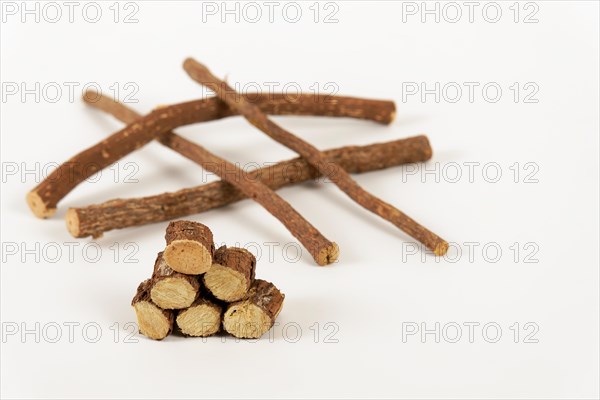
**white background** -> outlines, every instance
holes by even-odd
[[[335,10],[321,2],[318,23],[310,2],[301,4],[302,16],[298,23],[286,22],[279,6],[269,24],[266,5],[259,2],[264,15],[258,23],[204,15],[200,2],[137,2],[136,24],[121,21],[136,8],[121,3],[118,24],[110,2],[100,4],[103,17],[95,24],[83,19],[81,2],[69,24],[67,7],[59,2],[64,16],[52,24],[53,10],[39,17],[4,14],[1,33],[2,230],[1,307],[2,326],[1,393],[3,397],[185,398],[209,397],[597,398],[599,394],[598,298],[598,256],[599,8],[597,2],[542,1],[518,4],[518,23],[513,2],[500,2],[501,19],[493,24],[494,9],[480,1],[469,23],[468,7],[458,2],[463,18],[452,24],[456,11],[439,2],[440,21],[430,14],[421,22],[422,3],[380,2],[337,2],[336,23],[323,23],[324,16]],[[215,73],[242,87],[249,83],[297,83],[305,92],[333,81],[341,94],[395,100],[398,119],[390,126],[345,119],[279,117],[277,121],[322,149],[392,140],[424,133],[430,138],[435,157],[425,166],[440,176],[399,168],[355,176],[364,187],[402,209],[454,244],[446,261],[412,252],[412,239],[355,205],[331,184],[304,184],[279,193],[341,247],[340,263],[322,269],[305,253],[298,262],[287,262],[281,248],[294,240],[278,221],[250,201],[191,217],[212,227],[217,243],[249,245],[260,257],[257,276],[274,282],[286,295],[285,305],[272,334],[255,343],[170,337],[159,343],[137,335],[125,340],[136,316],[129,304],[138,283],[150,275],[155,255],[164,245],[164,223],[108,233],[99,240],[100,260],[92,263],[97,248],[69,236],[63,220],[66,209],[116,198],[149,195],[196,185],[204,178],[198,167],[154,142],[123,160],[97,182],[81,184],[60,203],[57,215],[48,221],[37,220],[25,205],[25,194],[36,185],[44,167],[66,160],[124,125],[80,103],[81,86],[96,81],[108,95],[116,82],[122,101],[129,81],[138,86],[135,108],[143,112],[157,105],[196,99],[203,92],[180,67],[189,55],[208,65]],[[237,117],[178,130],[220,155],[239,163],[279,161],[294,155]],[[456,81],[463,89],[462,97],[452,104],[455,92],[442,93],[438,103],[433,96],[408,95],[406,89],[423,81],[429,89]],[[36,82],[63,86],[62,97],[52,104],[55,92],[33,96],[10,95],[4,90],[14,83],[34,89]],[[440,336],[405,335],[409,326],[434,330],[438,322]],[[139,166],[134,183],[123,182],[129,161]],[[496,103],[491,88],[486,99],[480,89],[489,82],[503,90]],[[478,83],[471,102],[464,82]],[[77,82],[72,101],[64,82]],[[479,163],[470,182],[466,163]],[[277,242],[273,257],[268,256],[268,242]],[[471,341],[466,324],[477,323]],[[463,335],[453,344],[456,324]],[[494,344],[495,328],[500,327],[502,336]],[[68,323],[78,324],[69,339]],[[521,96],[515,103],[515,81]],[[503,176],[492,184],[498,168]],[[462,177],[453,183],[458,166]],[[132,264],[125,256],[134,252]]]

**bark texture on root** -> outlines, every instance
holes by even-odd
[[[338,246],[327,239],[310,223],[287,202],[266,185],[259,180],[249,179],[248,173],[232,163],[212,153],[203,147],[188,140],[171,131],[160,137],[159,142],[198,164],[206,170],[215,174],[238,189],[246,196],[257,202],[280,221],[300,242],[309,252],[319,265],[329,264],[337,260]],[[123,118],[128,122],[138,114],[123,104],[110,100],[104,100],[109,103],[107,107],[113,115]]]
[[[249,178],[248,173],[229,162],[209,152],[205,149],[173,133],[169,133],[161,138],[161,143],[165,144],[191,160],[197,163],[209,171],[215,174],[235,187],[245,195],[258,203],[281,222],[296,239],[306,248],[318,265],[325,265],[335,262],[338,256],[338,246],[329,240],[315,227],[309,222],[287,202],[261,181]]]
[[[31,210],[37,217],[48,218],[55,214],[58,202],[85,179],[107,167],[161,135],[180,126],[223,118],[237,114],[216,97],[173,105],[155,110],[93,146],[77,154],[54,170],[48,177],[28,193],[26,200]],[[394,117],[395,107],[393,102],[342,97],[315,96],[306,94],[300,95],[294,102],[289,96],[277,95],[248,94],[243,97],[269,114],[278,115],[308,115],[341,116],[370,119],[378,122],[389,123]],[[90,104],[98,103],[99,108],[111,106],[102,96],[91,96],[87,94],[84,98]],[[124,119],[132,115],[122,115]]]
[[[203,275],[204,286],[209,290],[214,297],[222,301],[231,302],[237,301],[245,297],[250,288],[255,276],[256,262],[254,255],[247,250],[242,248],[221,246],[215,253],[213,260],[213,264],[208,272]]]
[[[166,230],[165,238],[167,245],[164,251],[163,256],[167,263],[173,270],[184,274],[195,275],[203,274],[210,268],[215,248],[211,230],[206,226],[197,222],[180,220],[170,222]]]
[[[132,305],[135,309],[140,333],[152,339],[158,340],[162,340],[172,332],[174,320],[174,312],[162,309],[152,302],[150,292],[153,282],[149,279],[139,285],[135,296],[132,301]]]
[[[226,309],[223,319],[223,326],[226,331],[236,337],[241,338],[259,338],[270,329],[273,325],[277,316],[281,310],[285,296],[271,283],[260,279],[256,279],[250,289],[246,299],[232,304]]]
[[[197,297],[200,289],[200,284],[197,277],[180,273],[173,270],[167,263],[163,256],[163,252],[159,252],[155,262],[152,278],[151,298],[154,303],[163,309],[181,309],[189,307]]]
[[[241,95],[248,101],[256,105],[267,114],[281,116],[306,116],[343,117],[367,120],[383,124],[390,124],[395,119],[396,109],[394,101],[341,96],[302,93],[291,95],[284,93],[247,93]],[[209,98],[176,104],[164,107],[185,108],[193,106],[197,109],[196,122],[206,122],[239,115],[236,111],[230,108],[227,104],[217,97]],[[112,98],[93,91],[87,91],[83,97],[84,102],[94,107],[110,113],[123,122],[130,123],[142,116],[132,110],[116,109]]]
[[[326,176],[354,201],[361,206],[391,223],[415,239],[422,243],[437,255],[442,255],[446,253],[448,246],[447,242],[392,205],[373,195],[364,189],[341,167],[327,158],[323,153],[307,142],[281,127],[270,119],[255,105],[247,101],[225,82],[221,80],[211,73],[207,67],[192,59],[187,59],[184,63],[184,68],[191,78],[209,88],[233,109],[246,118],[250,123],[276,141],[294,151],[307,160],[309,164],[318,169],[322,174]]]
[[[189,336],[196,336],[203,337],[212,335],[216,333],[220,330],[222,317],[222,310],[221,306],[204,298],[198,297],[191,306],[178,312],[176,319],[177,325],[183,334]]]
[[[69,209],[66,218],[67,227],[72,236],[79,238],[91,236],[97,238],[107,231],[176,219],[227,205],[246,198],[244,194],[226,182],[219,181],[175,192],[140,198],[110,200],[101,204]],[[325,156],[351,173],[361,173],[383,169],[409,163],[428,161],[432,156],[432,149],[426,136],[415,137],[364,146],[351,146],[325,151]],[[276,189],[318,178],[321,174],[300,157],[248,172],[248,178],[261,181],[272,189]]]

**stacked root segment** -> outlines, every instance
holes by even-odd
[[[152,339],[161,340],[170,334],[176,328],[184,336],[206,337],[224,331],[238,338],[259,338],[271,328],[282,307],[285,296],[272,283],[255,278],[256,260],[253,254],[242,248],[222,246],[215,251],[212,233],[207,226],[191,221],[173,221],[167,228],[165,250],[157,254],[152,277],[140,284],[132,302],[137,318],[140,333]]]

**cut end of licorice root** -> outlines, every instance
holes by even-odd
[[[78,214],[76,210],[70,207],[67,211],[65,218],[67,229],[72,236],[76,238],[80,237],[81,232],[80,231],[80,222]]]
[[[197,277],[176,272],[169,266],[161,251],[157,256],[152,277],[152,287],[150,292],[152,301],[160,307],[164,309],[181,309],[189,307],[196,299],[198,295],[200,287],[199,281]]]
[[[332,242],[329,246],[322,248],[319,252],[316,258],[317,265],[323,266],[331,264],[336,262],[339,256],[339,248],[336,243]]]
[[[446,254],[448,250],[449,246],[449,245],[446,241],[442,241],[438,243],[433,250],[433,251],[436,256],[442,256]]]
[[[215,253],[212,266],[208,272],[203,276],[203,280],[206,287],[212,294],[215,298],[228,302],[232,302],[240,300],[246,295],[250,288],[255,275],[256,260],[253,254],[242,248],[221,246]]]
[[[199,223],[190,221],[174,221],[169,224],[165,236],[167,243],[163,256],[170,267],[175,271],[186,274],[195,275],[203,274],[209,270],[212,264],[212,258],[214,251],[213,235],[209,228]]]
[[[153,302],[163,309],[181,309],[189,307],[197,297],[198,291],[197,287],[194,287],[186,278],[176,276],[174,277],[169,277],[158,280],[153,286],[151,290],[151,298]]]
[[[206,272],[210,269],[212,262],[212,256],[210,250],[205,246],[197,241],[185,240],[175,240],[165,248],[164,257],[173,270],[186,274],[198,275]]]
[[[40,218],[48,218],[52,216],[56,213],[56,207],[50,207],[45,203],[40,195],[34,190],[28,193],[26,199],[29,206],[34,215]]]
[[[163,339],[171,333],[173,327],[174,317],[172,311],[162,309],[152,302],[149,292],[151,285],[151,280],[146,280],[139,285],[136,295],[132,301],[132,305],[135,309],[140,333],[152,339],[159,340]]]
[[[204,299],[198,299],[188,308],[179,312],[176,321],[177,325],[183,334],[190,336],[204,337],[212,335],[216,333],[220,330],[222,309],[217,305]]]
[[[236,337],[241,338],[259,338],[269,330],[272,326],[283,305],[284,296],[272,283],[262,280],[256,279],[253,284],[246,299],[230,305],[226,311],[223,318],[223,326],[226,331]]]

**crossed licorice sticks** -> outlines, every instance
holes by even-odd
[[[225,82],[216,77],[203,65],[192,59],[187,59],[184,63],[184,68],[190,77],[215,92],[217,96],[244,117],[253,125],[273,139],[299,154],[321,173],[326,176],[353,200],[360,205],[390,222],[425,245],[437,255],[444,255],[448,248],[448,243],[437,235],[430,231],[396,208],[366,191],[342,168],[336,164],[329,161],[326,156],[315,147],[284,129],[269,119],[259,108],[242,97]]]
[[[310,170],[308,178],[322,174],[330,179],[359,204],[394,224],[424,244],[438,255],[444,255],[448,246],[445,241],[410,218],[405,214],[362,189],[350,176],[334,156],[341,155],[341,160],[353,156],[353,148],[322,153],[311,145],[281,128],[267,118],[263,112],[278,115],[317,115],[346,116],[390,123],[396,111],[392,102],[339,97],[332,97],[327,101],[308,95],[301,95],[293,101],[282,96],[239,95],[224,82],[215,77],[204,66],[188,58],[183,66],[191,77],[215,91],[217,97],[160,108],[143,117],[123,105],[101,97],[89,102],[130,124],[96,145],[78,154],[60,166],[26,196],[33,213],[40,217],[48,217],[54,214],[58,202],[83,180],[154,139],[184,155],[220,177],[242,193],[233,193],[204,208],[209,209],[247,196],[257,201],[281,221],[307,249],[320,266],[334,262],[338,255],[337,245],[327,239],[287,203],[271,190],[287,183],[275,180],[265,182],[261,176],[255,181],[256,173],[264,172],[267,168],[247,173],[203,148],[171,132],[175,127],[240,114],[271,137],[300,154],[304,160],[293,160],[275,165],[305,162],[299,167]],[[128,200],[114,200],[101,205],[68,210],[67,221],[69,230],[75,237],[98,236],[108,229],[164,220],[168,212],[152,218],[152,205],[159,205],[163,211],[165,197],[156,196],[152,198]],[[107,225],[102,217],[94,220],[88,217],[110,214],[112,210],[140,205],[147,219],[122,221]],[[403,140],[401,148],[417,145],[422,151],[411,160],[408,156],[397,163],[420,161],[430,158],[431,151],[425,137]],[[187,195],[209,194],[208,184],[182,193],[160,195],[176,200],[178,195],[184,195],[183,201],[188,200]],[[187,210],[175,207],[175,214],[182,215]],[[204,206],[195,203],[189,213]],[[215,189],[222,192],[228,189],[226,185]],[[235,174],[223,173],[234,170]]]
[[[138,226],[151,223],[169,221],[193,214],[197,214],[233,203],[246,198],[242,193],[223,180],[194,187],[147,197],[109,200],[104,203],[69,209],[68,214],[75,214],[68,220],[78,222],[67,226],[74,237],[81,238],[91,236],[95,238],[110,230]],[[423,162],[431,159],[432,151],[426,135],[363,146],[350,146],[324,151],[326,157],[351,173],[360,173],[378,170],[409,163]],[[261,181],[274,190],[290,185],[316,179],[321,175],[302,158],[296,158],[265,167],[249,171],[249,179]],[[101,101],[89,104],[102,108]]]
[[[248,197],[259,203],[269,212],[283,223],[286,227],[303,245],[310,253],[319,265],[325,265],[334,262],[337,258],[339,253],[338,246],[324,237],[317,229],[306,220],[287,202],[262,182],[251,179],[246,171],[208,151],[203,147],[187,140],[171,131],[159,136],[159,141],[166,146],[174,150],[235,187]],[[142,117],[123,105],[105,98],[100,98],[105,110],[127,123],[133,123]],[[77,230],[77,216],[73,210],[67,216],[67,224],[69,229]]]

